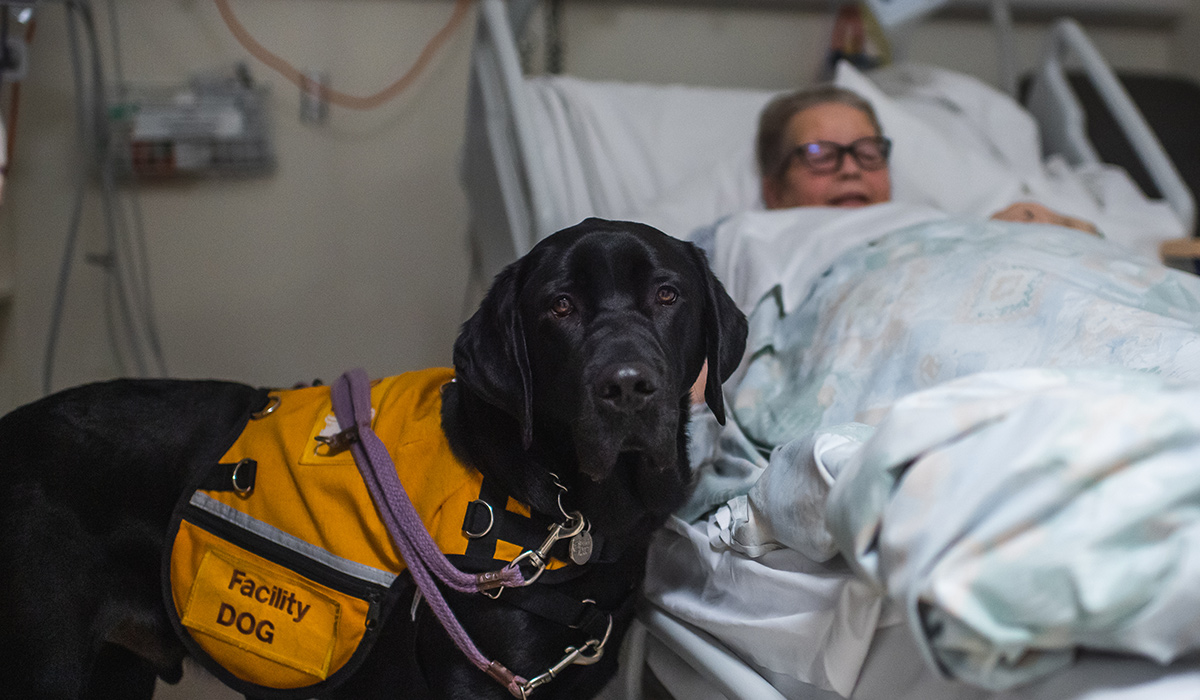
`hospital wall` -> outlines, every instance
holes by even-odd
[[[824,65],[834,21],[831,13],[775,10],[680,9],[672,4],[636,7],[620,3],[568,2],[563,34],[566,46],[566,65],[570,72],[588,77],[682,82],[775,89],[810,83]],[[996,83],[997,45],[993,26],[982,18],[935,18],[903,34],[897,48],[899,58],[953,68],[989,82]],[[1159,72],[1171,69],[1177,27],[1161,25],[1116,25],[1105,22],[1086,22],[1086,29],[1106,58],[1119,69]],[[1015,33],[1019,72],[1031,69],[1040,58],[1048,20],[1019,21]],[[1200,75],[1200,53],[1193,68],[1193,75]]]
[[[181,84],[193,74],[247,61],[255,78],[268,85],[279,168],[268,178],[147,183],[138,188],[159,329],[170,374],[188,377],[225,377],[265,386],[332,378],[349,366],[362,365],[374,376],[448,362],[457,328],[481,292],[470,283],[466,199],[457,179],[473,21],[465,22],[410,91],[378,109],[359,113],[335,107],[324,126],[300,123],[298,89],[247,56],[230,34],[212,3],[194,0],[120,0],[119,21],[124,76],[131,85]],[[0,411],[40,395],[49,321],[81,156],[74,137],[73,91],[63,9],[51,3],[40,5],[28,79],[23,83],[16,146],[0,216],[0,279],[13,278],[13,297],[0,303]],[[566,2],[562,24],[567,71],[590,77],[780,88],[809,83],[823,61],[832,21],[826,12]],[[447,0],[233,0],[240,19],[262,43],[301,67],[328,72],[335,88],[355,94],[371,94],[404,72],[451,12]],[[104,274],[95,266],[78,261],[72,273],[54,368],[53,388],[127,373],[107,341]],[[1200,56],[1189,55],[1194,21],[1190,18],[1176,26],[1088,27],[1103,52],[1119,68],[1200,74]],[[906,43],[906,56],[994,79],[995,54],[991,29],[981,20],[938,20],[915,31]],[[103,250],[98,199],[92,186],[85,213],[81,254]],[[1044,23],[1021,23],[1017,36],[1022,69],[1036,62]]]
[[[278,165],[274,175],[258,178],[148,182],[139,188],[159,331],[171,375],[230,378],[275,387],[320,378],[328,382],[350,366],[363,366],[374,376],[450,362],[450,350],[462,313],[467,270],[465,201],[455,169],[463,128],[472,20],[467,20],[412,88],[379,109],[363,112],[334,109],[325,126],[300,123],[298,89],[250,58],[234,39],[211,1],[119,0],[121,58],[131,86],[182,85],[195,73],[220,70],[246,60],[255,79],[267,85]],[[73,116],[73,91],[63,9],[49,2],[39,9],[28,78],[22,88],[16,148],[0,219],[0,234],[14,254],[15,291],[4,330],[0,406],[38,397],[52,304],[80,160]],[[351,0],[235,0],[230,4],[257,40],[301,67],[327,71],[335,88],[358,95],[374,94],[405,72],[450,14],[450,2]],[[54,388],[124,373],[108,342],[104,274],[96,266],[77,261],[72,275],[54,370]],[[79,257],[104,250],[99,201],[93,186],[87,204]],[[100,37],[107,39],[105,2],[96,2]]]

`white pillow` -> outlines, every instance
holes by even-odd
[[[973,77],[938,67],[921,64],[895,64],[871,72],[870,79],[881,91],[953,141],[987,153],[1020,175],[1035,176],[1041,172],[1041,149],[1038,125],[1032,115],[1007,94]]]
[[[927,205],[952,214],[989,215],[1020,197],[1022,182],[1021,176],[978,139],[955,138],[955,132],[941,129],[918,116],[908,107],[884,93],[877,85],[847,62],[837,65],[834,83],[852,90],[870,102],[876,111],[885,135],[892,140],[891,172],[894,200]]]
[[[680,237],[723,214],[751,207],[758,196],[751,153],[758,113],[773,93],[765,91],[594,81],[565,76],[528,78],[526,92],[547,176],[555,222],[565,227],[587,216],[646,221]]]
[[[760,210],[765,208],[761,198],[761,187],[752,148],[748,146],[730,158],[716,164],[709,170],[698,173],[649,207],[628,213],[623,218],[648,224],[678,238],[689,240],[701,229],[731,214],[748,210]]]
[[[1035,119],[1009,96],[974,78],[944,69],[914,64],[892,66],[871,72],[869,79],[846,63],[838,68],[838,83],[864,95],[879,112],[884,131],[897,143],[892,163],[894,199],[923,201],[950,213],[988,216],[1016,201],[1037,201],[1059,212],[1094,223],[1106,237],[1144,256],[1155,258],[1160,241],[1187,234],[1183,226],[1164,203],[1146,199],[1132,184],[1125,172],[1112,166],[1073,168],[1057,157],[1042,161],[1039,130]]]

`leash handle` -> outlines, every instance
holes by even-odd
[[[331,387],[331,402],[341,430],[356,429],[360,439],[349,446],[352,454],[385,525],[410,571],[418,588],[443,627],[459,649],[473,664],[505,686],[514,697],[525,697],[525,679],[514,674],[497,662],[488,660],[477,648],[452,612],[433,579],[430,569],[447,585],[456,590],[471,593],[479,591],[477,577],[461,572],[452,566],[430,536],[402,485],[386,447],[371,428],[370,384],[364,369],[356,368],[345,372]],[[508,585],[521,585],[523,577],[517,567],[512,567],[514,582]]]

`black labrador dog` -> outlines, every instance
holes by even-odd
[[[531,679],[564,658],[564,648],[580,646],[580,632],[538,607],[538,591],[554,589],[554,600],[584,601],[612,617],[609,652],[592,665],[569,665],[535,693],[546,698],[586,698],[596,693],[615,672],[617,647],[631,620],[650,535],[687,498],[690,476],[686,447],[690,387],[707,361],[706,403],[723,420],[721,384],[733,372],[744,351],[747,322],[710,271],[702,251],[645,225],[590,219],[547,238],[498,275],[477,312],[464,324],[453,351],[456,380],[442,387],[441,425],[455,456],[533,511],[553,518],[565,508],[581,512],[604,553],[562,578],[520,589],[534,604],[446,591],[447,601],[476,644],[513,671]],[[149,698],[157,678],[178,682],[187,650],[169,619],[160,582],[167,524],[188,481],[224,450],[230,429],[263,404],[264,390],[214,381],[120,380],[66,390],[18,409],[0,420],[0,696],[16,698]],[[336,687],[318,688],[314,695],[350,698],[503,698],[511,692],[467,661],[432,615],[409,591],[387,616],[366,659]]]

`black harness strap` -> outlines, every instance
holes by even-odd
[[[608,625],[611,613],[600,609],[596,603],[589,600],[579,601],[550,587],[535,585],[527,588],[507,589],[498,600],[555,623],[582,631],[589,639],[603,639]],[[633,593],[632,587],[625,595],[623,600]]]
[[[253,491],[256,479],[257,463],[254,459],[244,459],[235,463],[218,463],[205,475],[199,485],[198,490],[219,491],[233,491],[243,494],[248,494]]]

